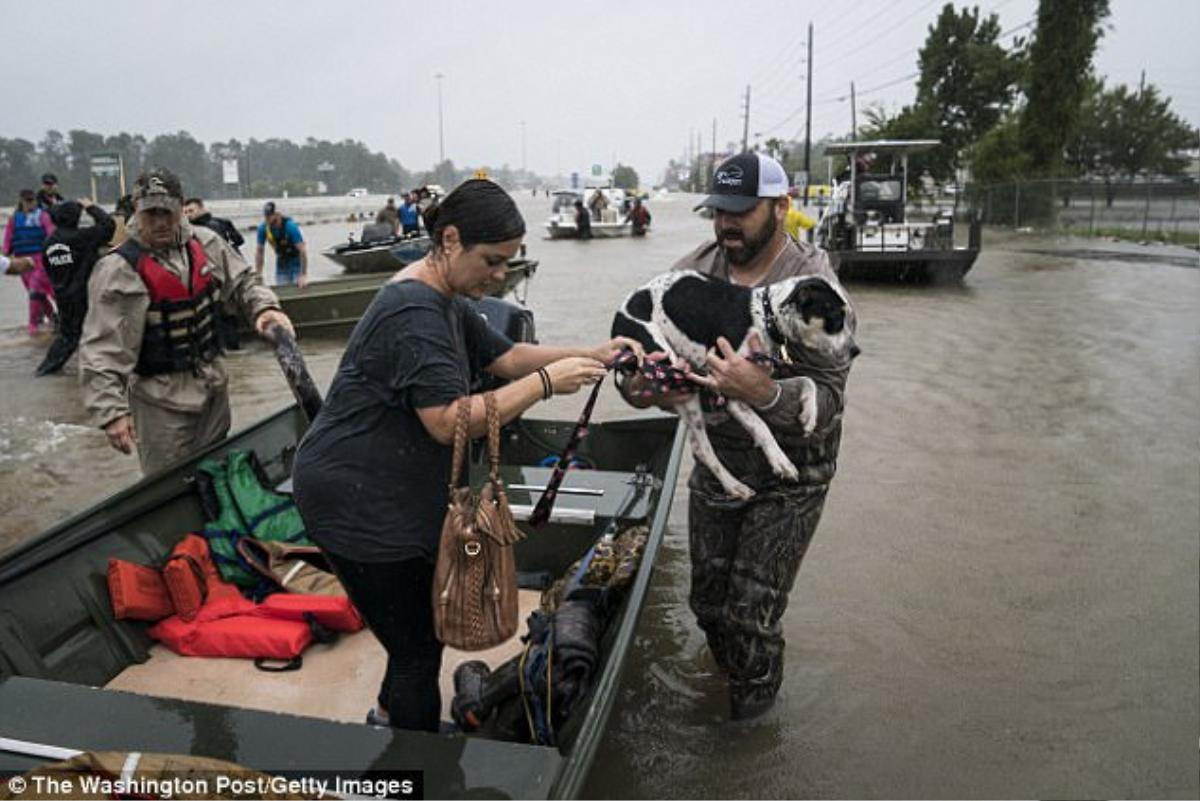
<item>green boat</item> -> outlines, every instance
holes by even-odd
[[[394,275],[394,271],[350,276],[310,283],[304,290],[295,285],[284,285],[273,288],[280,300],[283,309],[299,332],[310,333],[347,334],[362,315],[380,287]],[[514,258],[508,262],[505,280],[490,293],[496,298],[513,293],[536,272],[539,261],[525,258]]]
[[[137,484],[49,530],[0,559],[0,772],[23,772],[55,760],[60,750],[191,754],[225,760],[273,774],[328,770],[350,778],[371,770],[420,770],[426,797],[566,798],[579,794],[608,719],[662,539],[679,469],[684,437],[674,418],[648,417],[593,424],[578,454],[591,467],[569,471],[549,525],[528,534],[517,547],[518,569],[560,576],[586,552],[611,523],[648,526],[647,545],[633,577],[601,639],[593,685],[558,734],[556,747],[503,742],[471,735],[418,733],[362,724],[376,691],[385,656],[368,631],[345,635],[334,645],[311,645],[300,670],[286,673],[258,672],[249,660],[182,658],[150,640],[144,623],[114,620],[105,580],[109,557],[159,566],[184,533],[199,530],[206,521],[192,479],[198,461],[241,448],[255,451],[274,486],[286,480],[306,417],[294,405]],[[519,419],[505,428],[503,440],[504,475],[517,520],[525,518],[551,472],[538,464],[562,447],[573,422]],[[517,639],[479,655],[447,651],[442,672],[464,659],[506,660],[521,650]],[[536,603],[537,592],[522,590],[522,611]],[[485,466],[474,463],[471,476],[481,482]],[[450,700],[443,675],[444,711]]]

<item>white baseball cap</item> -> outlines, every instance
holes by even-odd
[[[745,213],[754,207],[759,199],[785,196],[788,191],[788,182],[785,170],[777,160],[763,154],[746,152],[730,157],[717,166],[714,171],[710,193],[695,209],[711,208],[736,214]]]

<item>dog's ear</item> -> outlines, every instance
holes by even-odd
[[[824,329],[827,334],[836,334],[844,328],[847,310],[845,302],[833,287],[826,281],[818,278],[814,280],[800,280],[784,302],[784,306],[794,306],[806,323],[815,317],[820,318],[824,321]]]

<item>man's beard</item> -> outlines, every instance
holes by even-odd
[[[743,266],[753,261],[774,237],[778,226],[774,214],[770,214],[758,236],[748,238],[742,231],[732,231],[722,232],[719,236],[722,251],[730,263],[737,266]],[[724,247],[727,238],[739,239],[742,243],[742,248],[735,250]],[[726,235],[732,233],[732,238]]]

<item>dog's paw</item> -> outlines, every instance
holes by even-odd
[[[723,486],[727,494],[735,499],[744,501],[754,497],[755,493],[753,489],[741,482],[734,479],[727,482],[723,482]]]
[[[769,459],[770,466],[775,475],[783,479],[795,482],[799,481],[799,471],[790,460],[785,455],[777,459]]]
[[[807,377],[801,377],[800,418],[804,434],[809,435],[815,430],[818,419],[818,392],[814,381]]]

